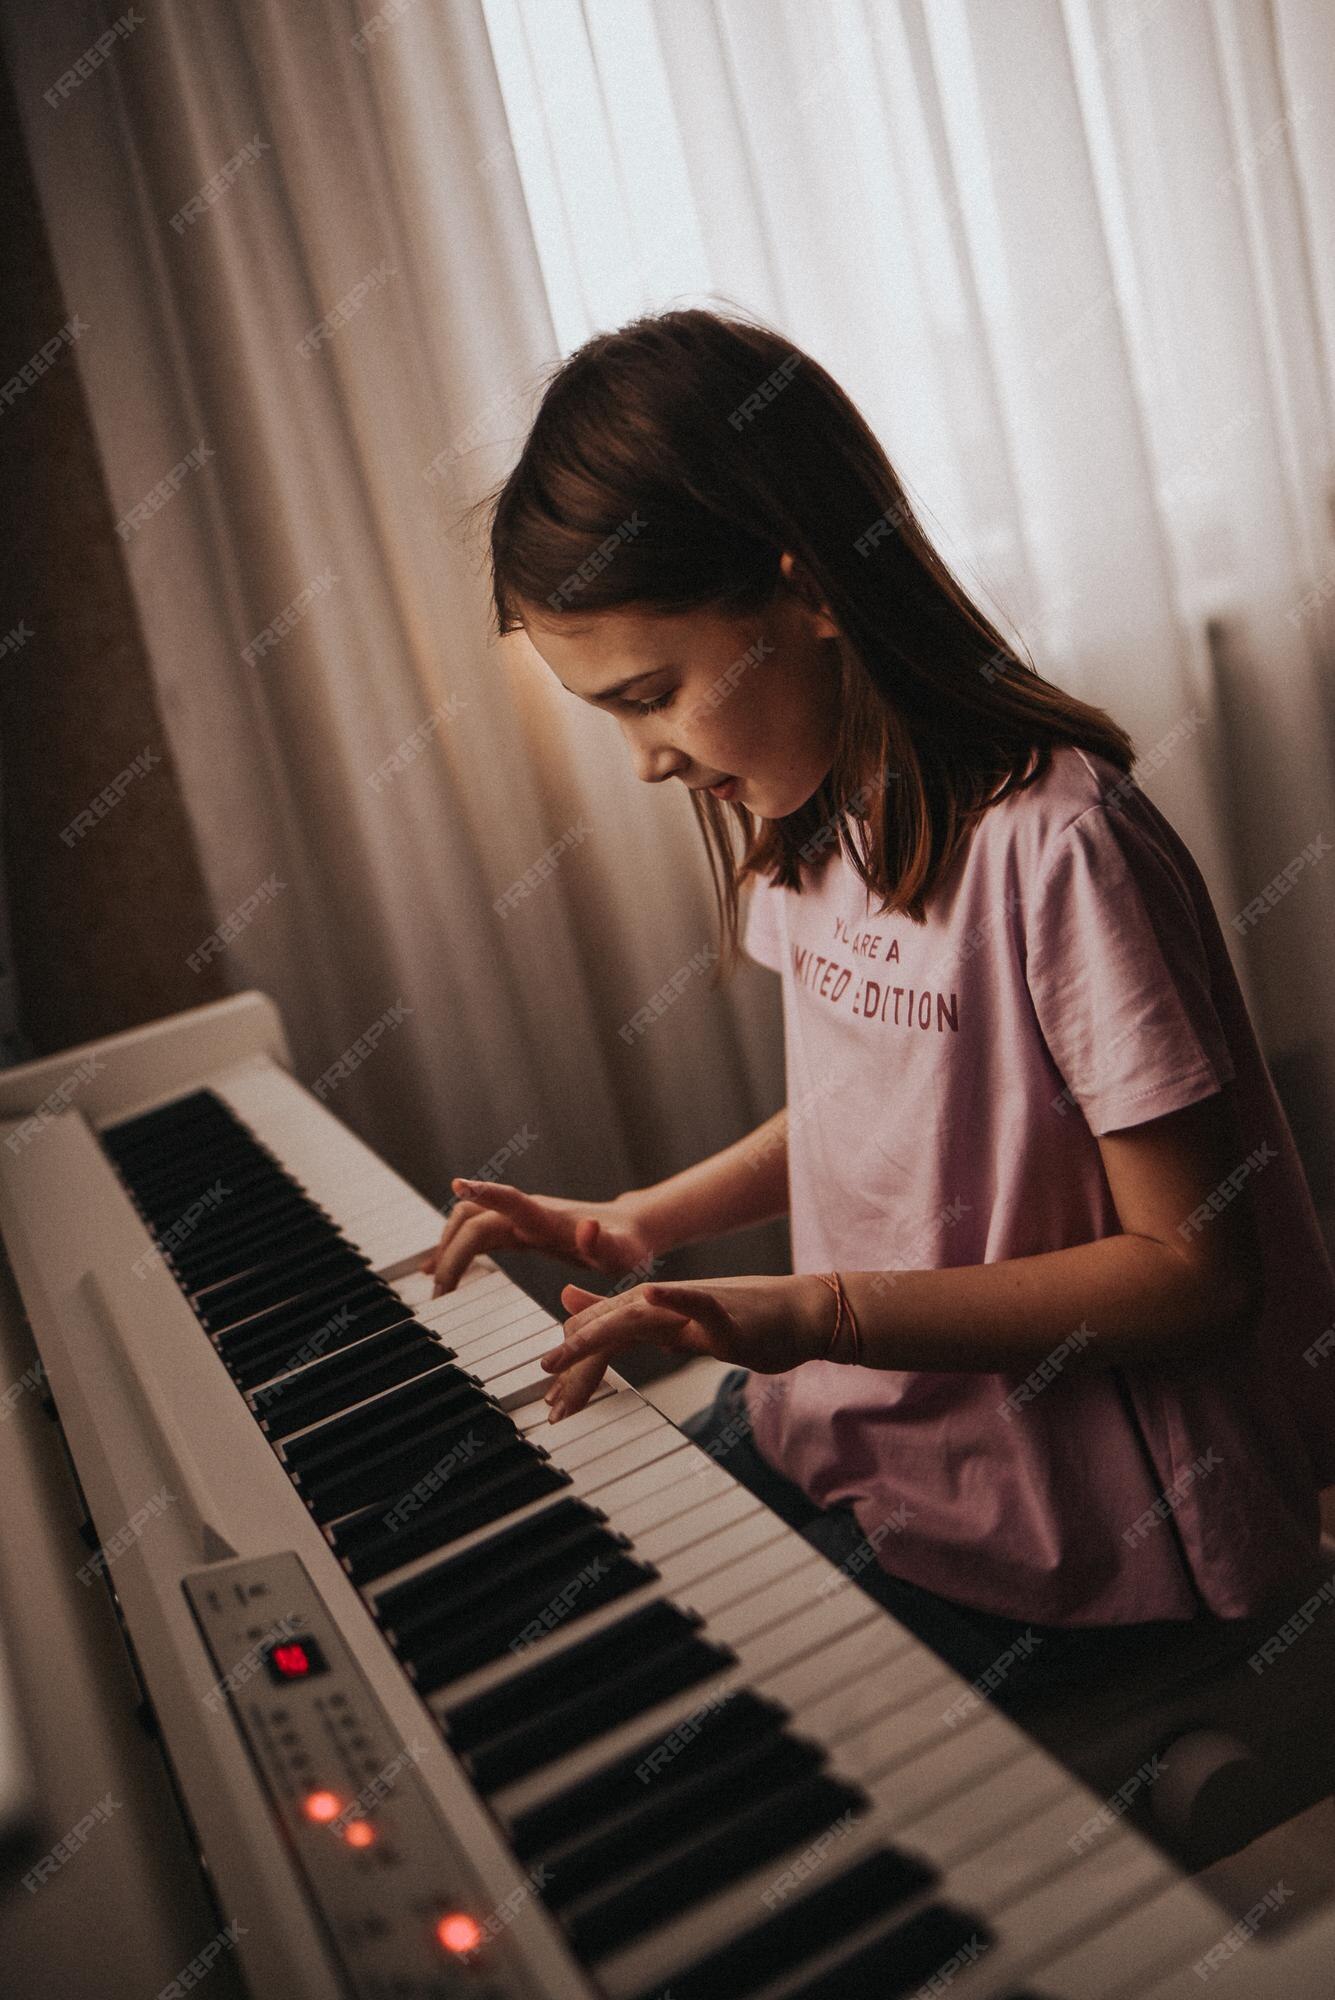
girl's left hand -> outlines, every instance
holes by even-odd
[[[834,1301],[828,1288],[817,1277],[804,1276],[738,1277],[676,1283],[644,1283],[605,1298],[573,1283],[563,1287],[562,1301],[577,1308],[565,1324],[563,1342],[541,1357],[541,1366],[557,1377],[547,1394],[554,1422],[582,1408],[595,1391],[610,1360],[619,1352],[647,1342],[679,1354],[706,1354],[760,1373],[781,1373],[821,1354],[833,1325]]]

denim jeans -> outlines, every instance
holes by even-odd
[[[679,1428],[832,1562],[846,1567],[850,1578],[970,1682],[997,1668],[997,1685],[981,1688],[999,1708],[1042,1692],[1088,1685],[1158,1658],[1186,1628],[1181,1621],[1086,1627],[1053,1626],[976,1610],[887,1572],[850,1507],[821,1508],[765,1459],[752,1438],[742,1396],[749,1372],[737,1367],[722,1378],[713,1405],[687,1419]]]

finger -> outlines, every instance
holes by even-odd
[[[567,1323],[565,1338],[561,1344],[540,1357],[540,1367],[549,1372],[562,1371],[594,1354],[607,1358],[645,1341],[671,1348],[677,1344],[674,1338],[685,1326],[684,1316],[675,1311],[647,1306],[642,1299],[616,1300],[601,1312],[594,1308]]]
[[[583,1407],[594,1393],[606,1369],[606,1362],[601,1356],[555,1376],[544,1395],[551,1410],[549,1421],[557,1421]],[[564,1303],[577,1308],[598,1302],[600,1296],[587,1288],[572,1282],[562,1286],[561,1297]]]
[[[462,1197],[496,1209],[517,1221],[541,1225],[546,1221],[540,1200],[511,1184],[489,1181],[471,1181],[457,1180],[454,1184]]]
[[[572,1281],[562,1286],[561,1296],[563,1301],[572,1293],[576,1299],[575,1310],[577,1312],[584,1306],[604,1302],[605,1296]]]
[[[629,1301],[623,1294],[601,1295],[584,1286],[571,1282],[562,1287],[561,1300],[571,1310],[563,1329],[563,1335],[566,1340],[611,1313],[623,1310]]]
[[[433,1273],[438,1260],[450,1236],[460,1206],[457,1196],[450,1195],[442,1204],[443,1220],[441,1232],[437,1243],[426,1255],[417,1269],[425,1273]]]
[[[607,1361],[600,1355],[575,1365],[555,1381],[547,1393],[547,1399],[551,1407],[550,1422],[556,1422],[575,1413],[586,1405],[596,1391],[606,1371]]]
[[[434,1276],[434,1297],[453,1289],[473,1257],[499,1247],[510,1247],[513,1242],[513,1228],[507,1219],[488,1209],[471,1209],[438,1256]]]
[[[470,1201],[452,1191],[443,1204],[443,1221],[437,1252],[447,1244],[452,1234],[467,1216],[476,1212],[481,1205]]]
[[[452,1186],[461,1197],[472,1200],[491,1201],[498,1196],[515,1195],[520,1192],[510,1184],[479,1180],[472,1180],[456,1177],[452,1182]]]
[[[471,1215],[478,1212],[476,1205],[460,1201],[456,1197],[447,1210],[438,1243],[423,1262],[421,1269],[434,1277],[442,1257],[465,1220]]]

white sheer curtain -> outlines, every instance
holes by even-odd
[[[616,1027],[713,936],[707,871],[684,795],[635,783],[611,725],[565,698],[521,643],[489,649],[481,561],[453,524],[518,449],[544,368],[594,329],[670,303],[731,301],[766,316],[827,365],[869,415],[950,559],[1053,679],[1112,708],[1145,756],[1145,783],[1191,844],[1209,881],[1319,1197],[1328,1201],[1335,1044],[1328,1005],[1335,870],[1310,859],[1256,921],[1230,922],[1331,828],[1332,426],[1335,278],[1320,254],[1335,221],[1335,31],[1323,0],[398,0],[381,6],[161,0],[53,107],[43,95],[110,24],[110,9],[68,0],[55,47],[45,6],[13,0],[3,28],[68,307],[90,324],[76,345],[118,522],[203,440],[213,451],[126,540],[126,559],[220,921],[272,875],[286,884],[226,948],[231,974],[278,997],[309,1079],[401,999],[415,1011],[331,1102],[430,1193],[495,1159],[523,1185],[602,1194],[723,1145],[777,1103],[780,1058],[773,984],[754,971],[717,996],[699,979],[629,1048]],[[503,919],[493,903],[551,848],[556,865]]]
[[[1335,18],[1321,0],[741,0],[483,0],[547,294],[562,350],[644,306],[732,299],[768,317],[833,371],[871,420],[954,565],[1053,680],[1110,708],[1136,739],[1147,789],[1173,818],[1202,865],[1322,1205],[1329,1205],[1335,1096],[1335,1022],[1330,1011],[1335,869],[1320,866],[1333,823],[1331,658],[1335,648],[1335,267],[1322,249],[1335,239]],[[1260,914],[1245,911],[1292,862],[1298,870]]]

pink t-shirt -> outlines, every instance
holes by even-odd
[[[1317,1490],[1335,1480],[1335,1283],[1304,1176],[1202,877],[1183,841],[1143,792],[1103,758],[1061,747],[1041,780],[985,811],[918,925],[901,913],[882,917],[841,851],[798,895],[757,879],[747,908],[744,949],[783,978],[793,1270],[927,1269],[994,1262],[1092,1241],[1121,1229],[1095,1138],[1196,1103],[1233,1079],[1243,1144],[1235,1179],[1251,1189],[1264,1246],[1267,1305],[1253,1340],[1192,1368],[1098,1365],[1096,1324],[1081,1323],[1029,1374],[893,1371],[813,1361],[783,1376],[751,1376],[747,1404],[760,1451],[820,1505],[851,1505],[886,1571],[972,1607],[1047,1624],[1089,1624],[1252,1614],[1309,1580],[1319,1535]]]

